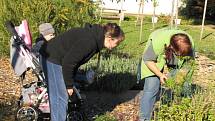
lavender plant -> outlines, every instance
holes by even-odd
[[[131,59],[119,57],[115,55],[111,55],[110,57],[106,58],[103,56],[101,56],[101,62],[97,71],[97,81],[93,84],[94,88],[98,89],[102,91],[106,91],[110,92],[117,93],[127,90],[133,87],[136,82],[136,75],[137,61]],[[95,68],[97,64],[97,59],[94,59],[89,62],[82,67],[84,70],[88,70],[91,68]]]

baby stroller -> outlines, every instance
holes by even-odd
[[[48,96],[48,92],[44,74],[41,68],[41,66],[39,60],[31,51],[31,38],[27,22],[26,20],[23,20],[21,25],[20,26],[15,28],[14,24],[10,21],[6,22],[6,26],[8,30],[12,36],[11,41],[11,64],[15,72],[21,79],[23,81],[25,77],[25,72],[30,70],[31,69],[36,76],[37,80],[26,84],[22,84],[22,88],[21,95],[18,101],[18,110],[17,108],[15,119],[18,121],[41,121],[50,120],[50,113]],[[84,100],[81,95],[79,90],[75,87],[74,88],[74,92],[72,96],[70,96],[69,101],[67,119],[69,121],[84,121],[85,119],[84,112],[82,109],[84,101]]]

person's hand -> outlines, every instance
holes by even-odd
[[[71,96],[73,93],[73,89],[67,89],[68,94]]]
[[[160,79],[161,84],[164,84],[166,82],[164,81],[168,79],[167,78],[166,74],[163,74],[159,77]]]

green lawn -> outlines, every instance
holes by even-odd
[[[125,33],[126,38],[124,42],[118,47],[118,50],[128,53],[136,58],[139,58],[141,55],[144,49],[145,43],[150,33],[154,31],[152,29],[152,25],[149,18],[148,20],[148,18],[144,20],[143,25],[142,40],[139,40],[140,30],[140,25],[136,26],[135,27],[135,22],[134,20],[128,21],[123,21],[121,25]],[[196,51],[199,52],[203,53],[214,59],[215,59],[215,29],[209,28],[210,27],[205,27],[202,40],[200,42],[200,38],[201,26],[193,25],[181,25],[177,27],[187,32],[192,36],[196,46]],[[155,25],[155,29],[156,29],[168,26],[168,24],[163,22],[159,22]],[[188,20],[183,20],[181,21],[186,21],[182,23],[189,23]],[[110,21],[113,22],[119,22],[117,21]]]

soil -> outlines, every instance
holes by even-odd
[[[96,116],[108,113],[116,117],[120,121],[138,121],[139,109],[139,99],[141,94],[142,94],[141,90],[129,90],[119,94],[112,94],[107,92],[89,91],[85,91],[81,92],[86,96],[86,114],[89,120],[94,120]],[[0,120],[5,121],[14,121],[14,108],[16,101],[20,96],[21,84],[18,77],[14,74],[13,70],[10,65],[8,58],[0,58]],[[193,83],[198,86],[202,88],[215,87],[215,61],[208,58],[202,54],[198,53],[196,57],[196,62],[197,64],[194,76]],[[35,78],[30,76],[26,78],[25,83]],[[30,71],[27,75],[31,75]]]

